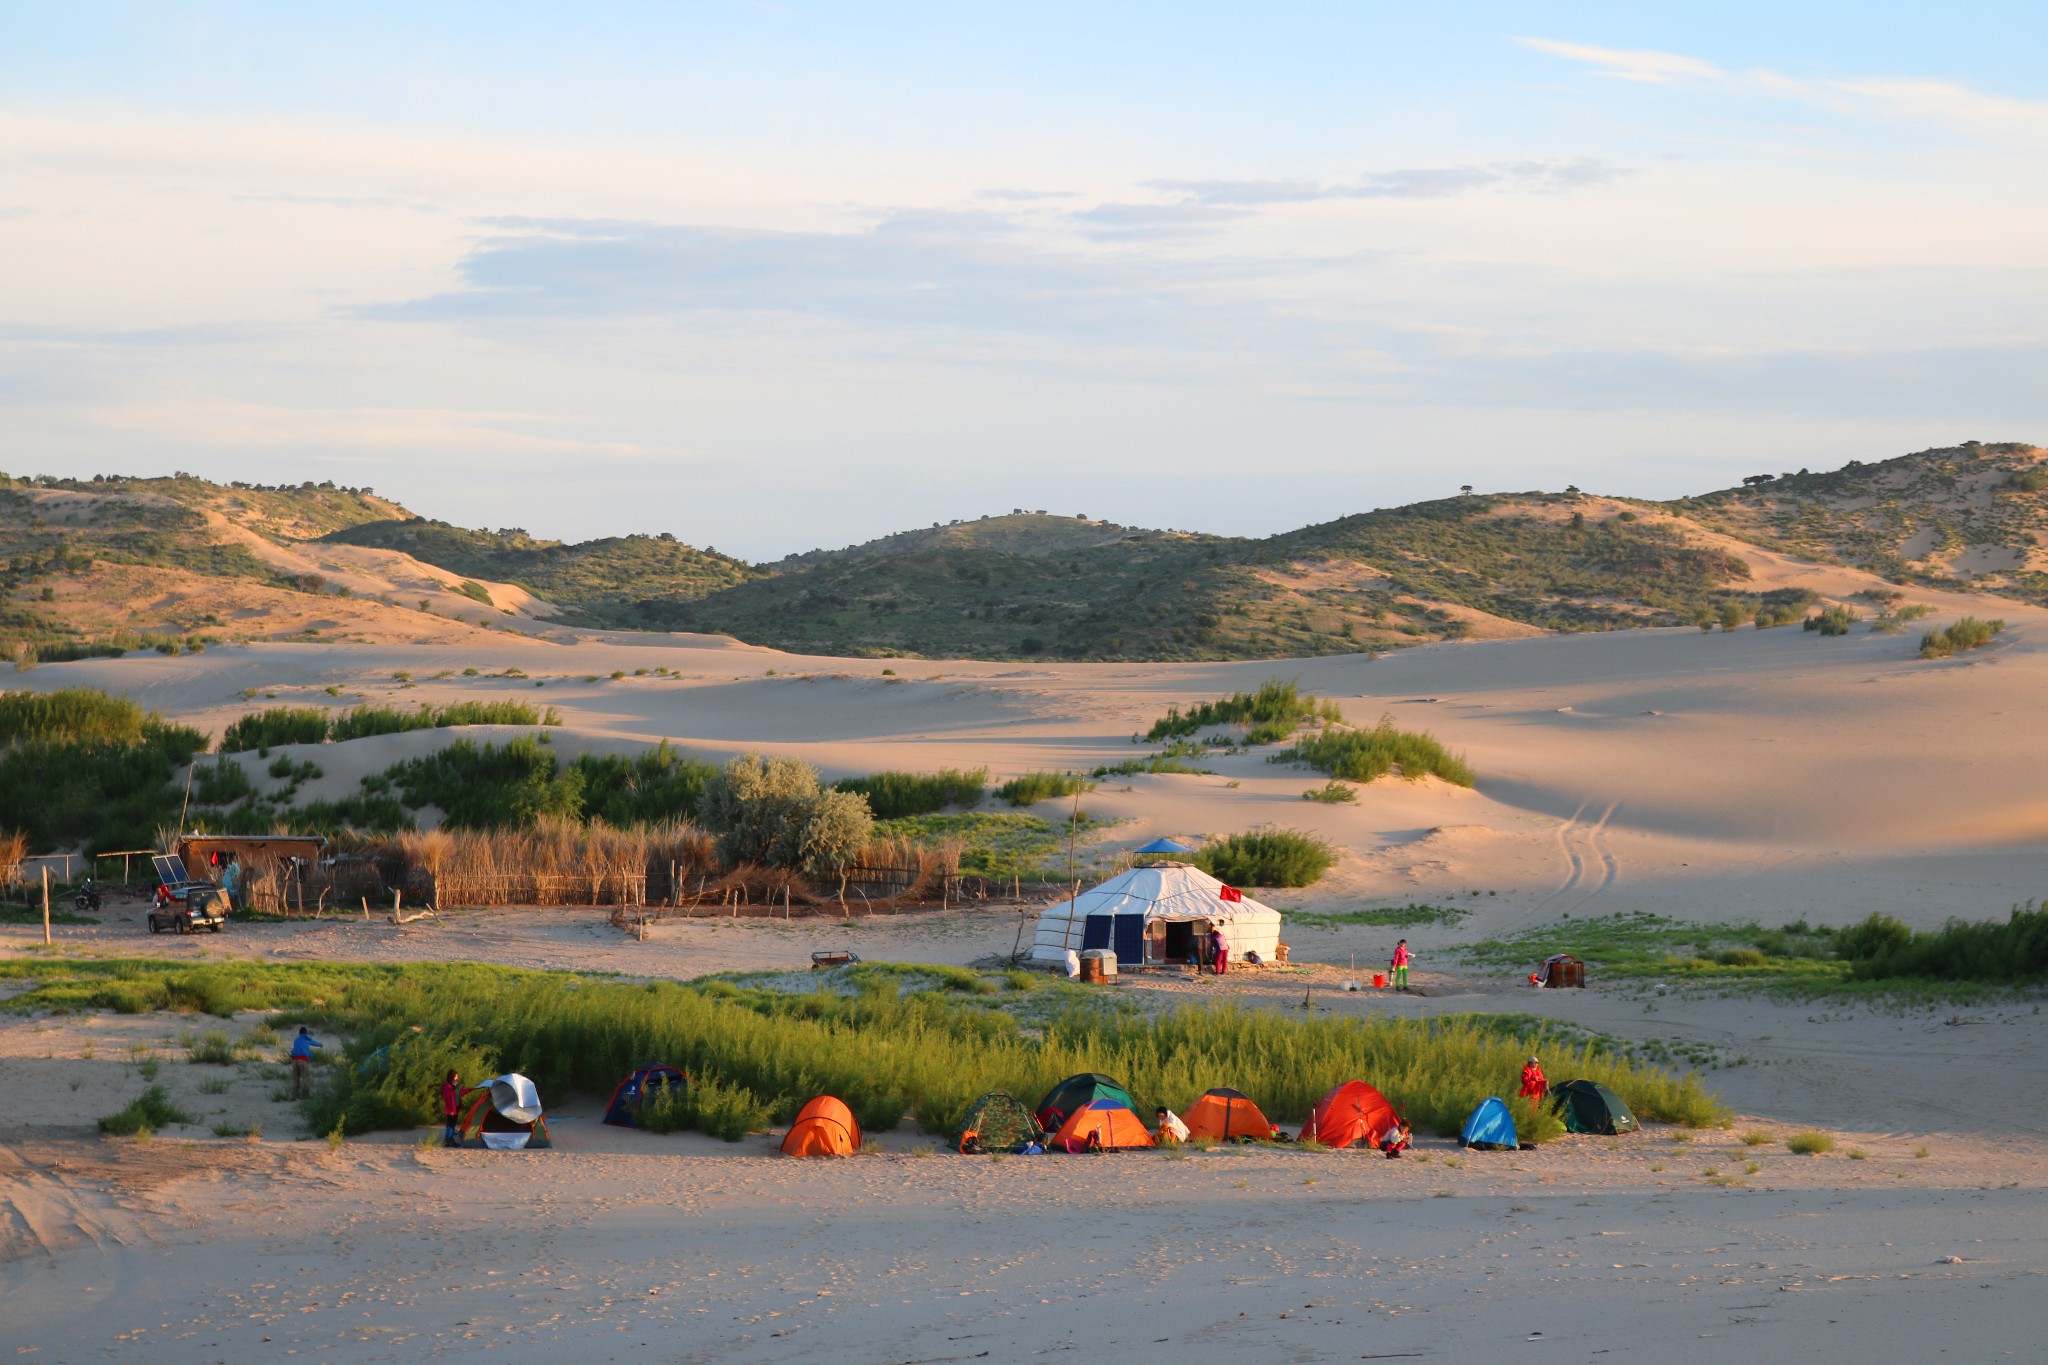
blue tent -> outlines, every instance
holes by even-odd
[[[1515,1150],[1519,1146],[1517,1133],[1507,1106],[1500,1097],[1489,1097],[1478,1105],[1465,1122],[1460,1135],[1460,1146],[1479,1149]]]
[[[1147,855],[1192,852],[1192,848],[1168,838],[1161,838],[1132,851],[1134,855]]]

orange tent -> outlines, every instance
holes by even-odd
[[[849,1155],[858,1151],[861,1145],[861,1135],[858,1123],[845,1104],[834,1097],[826,1095],[816,1097],[803,1106],[781,1146],[784,1155],[799,1156]]]
[[[1234,1089],[1216,1087],[1203,1094],[1182,1118],[1192,1138],[1207,1138],[1218,1142],[1247,1138],[1265,1140],[1271,1136],[1273,1126],[1252,1100]]]
[[[1335,1087],[1319,1101],[1299,1136],[1301,1142],[1316,1142],[1328,1147],[1342,1148],[1358,1145],[1377,1147],[1386,1135],[1402,1125],[1398,1115],[1384,1095],[1362,1080],[1352,1080]]]
[[[1151,1147],[1155,1144],[1150,1132],[1132,1109],[1113,1099],[1097,1098],[1077,1109],[1048,1141],[1048,1147],[1073,1152],[1086,1151],[1092,1134],[1103,1151]]]

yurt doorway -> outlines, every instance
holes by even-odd
[[[1205,934],[1209,931],[1206,922],[1176,920],[1165,923],[1165,938],[1164,957],[1166,961],[1183,963],[1194,961],[1196,957],[1195,943],[1197,931]]]

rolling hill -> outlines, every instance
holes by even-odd
[[[838,550],[816,550],[757,567],[662,536],[634,535],[570,544],[424,519],[364,488],[217,485],[193,478],[5,481],[0,490],[0,642],[16,652],[25,641],[54,656],[99,642],[148,643],[151,633],[222,638],[437,639],[479,629],[575,626],[723,633],[752,643],[814,653],[988,658],[1227,659],[1347,653],[1437,640],[1694,623],[1766,611],[1783,620],[1815,601],[1820,565],[1850,565],[1900,585],[1974,590],[2048,603],[2048,452],[2029,445],[1969,443],[1826,472],[1752,476],[1740,487],[1662,503],[1564,491],[1462,496],[1363,513],[1261,539],[1219,537],[1023,511],[907,531]],[[1759,552],[1776,565],[1768,579],[1751,572]]]

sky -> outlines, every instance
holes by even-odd
[[[372,487],[426,516],[565,539],[656,530],[756,560],[1015,507],[1253,536],[1477,486],[1667,496],[1974,439],[2048,441],[2048,6],[2029,3],[1229,4],[516,3],[311,6],[0,1],[0,464],[14,475],[163,474]]]

